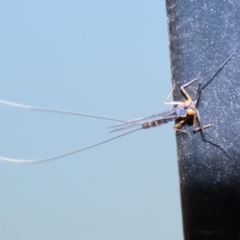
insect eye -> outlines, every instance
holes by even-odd
[[[177,115],[181,116],[185,116],[186,115],[186,111],[184,107],[178,107],[176,110]]]

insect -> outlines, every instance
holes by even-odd
[[[174,88],[173,88],[171,92],[167,98],[164,103],[166,104],[177,105],[173,109],[154,115],[149,116],[145,118],[143,118],[132,120],[128,122],[123,123],[119,125],[113,126],[113,128],[117,128],[114,130],[110,132],[112,132],[122,130],[129,128],[138,126],[142,126],[137,130],[142,129],[146,129],[162,125],[171,121],[181,118],[181,121],[180,121],[174,125],[173,129],[187,134],[189,133],[185,131],[180,129],[183,124],[191,117],[193,117],[193,131],[195,132],[201,129],[202,128],[206,128],[211,126],[211,124],[205,125],[207,126],[196,127],[197,119],[198,118],[199,119],[200,118],[199,113],[196,106],[200,96],[201,87],[200,89],[201,84],[200,83],[197,91],[196,98],[194,102],[188,93],[185,88],[190,85],[198,79],[199,75],[198,76],[198,77],[185,84],[181,86],[181,90],[184,95],[185,95],[186,99],[184,102],[178,101],[167,101],[167,100],[171,94]],[[156,117],[158,118],[156,120],[148,121],[142,121]]]
[[[185,102],[177,101],[167,101],[169,95],[165,101],[165,104],[169,104],[175,106],[171,109],[160,113],[153,114],[149,116],[135,119],[127,121],[94,115],[68,111],[53,109],[37,107],[30,106],[12,102],[0,99],[0,103],[10,106],[30,110],[57,113],[76,115],[94,118],[109,120],[118,122],[122,122],[120,124],[112,127],[113,128],[112,132],[129,129],[130,128],[135,128],[135,129],[124,133],[119,135],[97,143],[93,144],[89,146],[65,153],[51,157],[42,159],[31,160],[8,158],[0,156],[0,161],[4,161],[16,163],[33,163],[50,161],[80,152],[103,144],[124,136],[132,133],[142,129],[146,129],[162,125],[171,121],[178,119],[180,119],[180,121],[174,125],[174,130],[181,132],[186,133],[190,136],[189,133],[181,129],[181,127],[189,118],[193,117],[193,131],[195,132],[201,130],[203,140],[219,148],[230,158],[227,152],[220,146],[206,139],[203,133],[203,129],[212,126],[212,124],[210,124],[203,126],[197,107],[200,98],[201,92],[214,78],[232,58],[236,54],[240,48],[240,44],[237,49],[226,59],[222,65],[217,68],[214,73],[205,77],[203,81],[204,85],[202,86],[201,82],[199,82],[195,100],[192,99],[186,90],[186,87],[190,85],[197,80],[199,76],[187,83],[181,86],[181,90],[186,98]],[[197,122],[199,123],[199,127],[197,127]]]
[[[0,160],[18,163],[28,163],[43,162],[52,160],[66,156],[85,150],[89,149],[113,140],[126,135],[142,129],[147,129],[153,127],[160,126],[171,121],[181,118],[181,121],[174,126],[175,130],[180,132],[187,133],[186,131],[179,129],[185,122],[188,118],[193,117],[193,130],[196,131],[200,130],[201,128],[205,128],[211,126],[211,125],[204,126],[196,129],[196,119],[199,118],[199,114],[196,105],[200,95],[200,83],[198,88],[196,100],[193,101],[190,96],[185,89],[188,86],[194,82],[198,79],[198,77],[180,87],[187,100],[183,102],[180,101],[176,102],[177,101],[171,102],[167,101],[173,90],[171,92],[165,101],[166,104],[176,105],[173,109],[145,117],[132,120],[128,121],[124,121],[117,119],[105,117],[74,112],[65,111],[53,109],[34,107],[11,102],[3,100],[0,100],[0,103],[15,107],[31,110],[40,111],[69,114],[102,119],[116,121],[121,122],[121,124],[111,127],[115,129],[110,132],[113,132],[123,130],[130,128],[135,128],[134,130],[121,134],[117,136],[80,149],[56,156],[48,158],[36,160],[25,160],[0,157]],[[156,118],[156,120],[152,119]]]

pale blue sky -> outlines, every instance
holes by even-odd
[[[171,90],[171,82],[166,13],[164,1],[103,1],[4,1],[0,3],[0,47],[1,79],[0,98],[29,105],[69,110],[112,117],[126,120],[159,112],[168,108],[162,103]],[[0,162],[1,199],[0,204],[0,239],[12,240],[53,239],[59,240],[72,239],[95,240],[160,239],[169,240],[182,239],[182,232],[175,139],[171,123],[162,127],[141,131],[87,151],[47,163],[31,165],[17,165]],[[64,115],[26,111],[0,105],[1,113],[0,155],[17,158],[43,158],[73,150],[110,137],[107,127],[115,124],[114,122]]]

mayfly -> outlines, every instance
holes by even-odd
[[[202,87],[200,81],[199,83],[195,99],[193,101],[188,93],[185,88],[190,85],[197,80],[199,76],[187,83],[181,86],[181,90],[186,98],[185,102],[177,101],[165,101],[165,104],[169,104],[175,106],[171,109],[160,113],[153,114],[149,116],[135,119],[127,121],[94,115],[68,111],[53,109],[37,107],[30,106],[12,102],[0,99],[0,103],[3,104],[14,107],[30,110],[58,113],[76,115],[87,117],[96,118],[119,122],[121,123],[111,128],[113,128],[112,132],[129,129],[130,128],[135,128],[135,129],[116,136],[100,142],[93,144],[89,146],[65,153],[47,158],[32,160],[9,158],[0,156],[0,161],[4,161],[18,163],[31,163],[44,162],[54,160],[86,150],[103,144],[124,136],[132,133],[142,129],[148,129],[153,127],[160,126],[171,121],[179,119],[181,120],[173,126],[174,130],[190,134],[180,128],[189,118],[193,118],[193,131],[195,132],[199,130],[201,131],[205,128],[212,126],[212,124],[210,124],[203,126],[200,117],[197,107],[198,102],[200,98],[201,90],[206,87],[223,68],[237,52],[240,48],[240,45],[224,62],[221,66],[218,67],[212,75],[208,75],[203,81],[209,79]],[[229,157],[225,150],[219,146],[205,139],[202,133],[203,140],[210,143],[219,148]],[[199,127],[196,126],[198,121]]]

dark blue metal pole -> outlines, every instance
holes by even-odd
[[[211,74],[213,75],[204,81],[198,108],[203,124],[213,124],[217,126],[204,129],[205,142],[200,132],[192,133],[191,122],[182,128],[191,133],[192,139],[186,134],[177,134],[177,145],[180,181],[184,235],[184,239],[191,240],[240,239],[240,52],[236,53],[234,57],[214,76],[215,70],[236,50],[240,43],[240,0],[166,0],[169,33],[172,79],[175,85],[174,100],[185,99],[180,91],[180,86],[197,77],[200,71],[200,80]],[[198,84],[196,81],[193,86],[188,88],[188,92],[193,96]],[[212,80],[209,84],[205,86],[207,80]]]

